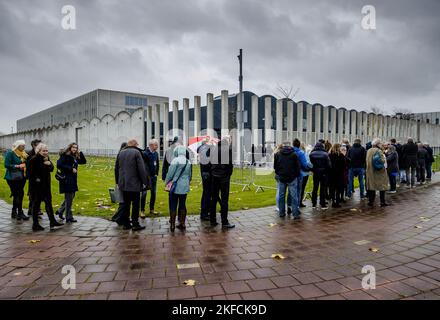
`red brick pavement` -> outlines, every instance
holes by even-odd
[[[32,234],[29,222],[11,222],[8,205],[0,203],[0,299],[235,299],[440,299],[440,183],[399,193],[391,197],[392,207],[369,209],[364,202],[353,200],[342,209],[319,213],[306,208],[300,221],[278,218],[273,208],[256,209],[231,213],[231,221],[237,225],[236,229],[223,231],[219,228],[213,229],[198,220],[196,216],[189,217],[187,232],[169,233],[167,219],[146,220],[147,231],[139,233],[124,231],[104,219],[79,217],[77,224],[66,226],[56,231]],[[65,265],[73,265],[77,272],[75,290],[64,290],[61,286],[62,275],[61,268]],[[361,270],[367,264],[376,268],[377,286],[374,290],[362,290],[361,280],[364,276]],[[195,287],[185,286],[183,282],[189,279],[197,281]],[[275,260],[270,257],[274,252],[284,255],[285,259]],[[199,264],[187,269],[178,269],[177,264],[195,264]],[[420,216],[428,217],[430,221],[421,221]],[[378,252],[369,251],[371,247],[379,248]],[[368,244],[354,244],[366,239]],[[41,240],[32,245],[29,240]],[[42,222],[47,225],[46,217]]]

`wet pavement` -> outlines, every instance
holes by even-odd
[[[389,198],[392,206],[385,208],[369,208],[364,200],[352,199],[342,210],[314,211],[310,208],[303,209],[302,220],[278,217],[273,207],[230,213],[230,222],[236,224],[236,229],[226,231],[201,223],[197,216],[189,217],[186,233],[177,230],[173,236],[169,231],[167,218],[145,219],[146,230],[136,233],[124,231],[113,223],[100,218],[77,217],[79,223],[65,226],[56,231],[49,232],[47,217],[43,221],[46,231],[32,234],[30,222],[17,222],[10,219],[10,206],[0,201],[0,299],[234,299],[440,299],[440,184],[433,183],[411,190],[405,189]],[[374,266],[376,273],[376,289],[362,289],[362,268],[367,265]],[[73,265],[76,271],[76,289],[63,289],[61,283],[64,276],[61,268],[66,265]],[[184,285],[185,280],[195,280],[195,286]],[[280,254],[285,259],[273,259],[272,254]]]

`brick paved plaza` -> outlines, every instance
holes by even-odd
[[[3,201],[0,206],[0,298],[5,299],[244,299],[440,299],[440,183],[411,190],[403,190],[390,199],[391,207],[369,209],[365,203],[354,198],[344,209],[314,212],[309,208],[303,211],[302,219],[298,221],[289,218],[279,219],[273,207],[231,213],[231,222],[237,225],[236,229],[228,231],[207,227],[195,216],[190,216],[186,233],[169,234],[167,218],[146,220],[147,231],[136,234],[123,230],[103,219],[79,217],[77,224],[66,226],[54,232],[31,233],[31,222],[19,223],[10,219],[10,208]],[[60,272],[63,265],[73,265],[77,272],[77,288],[73,290],[62,290],[61,280],[65,275]],[[367,264],[376,268],[377,286],[375,290],[363,290],[361,283],[363,276],[361,270]],[[196,281],[196,286],[186,286],[183,282],[190,279]],[[270,258],[276,252],[286,257],[279,260]],[[47,227],[48,222],[45,216],[42,224]],[[377,253],[369,248],[379,248]]]

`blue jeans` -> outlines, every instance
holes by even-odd
[[[279,211],[279,215],[283,217],[286,213],[286,195],[287,189],[290,196],[287,201],[288,201],[287,206],[291,207],[293,212],[293,216],[298,216],[299,212],[298,208],[299,208],[297,193],[298,179],[296,179],[289,183],[285,183],[278,181],[277,182],[278,205]]]
[[[350,168],[349,171],[349,177],[348,192],[347,196],[350,197],[352,196],[354,183],[354,178],[357,176],[359,180],[360,192],[360,194],[361,198],[365,197],[365,184],[364,186],[365,169],[363,168]]]
[[[156,199],[157,183],[157,176],[153,176],[152,178],[151,176],[151,191],[150,189],[151,194],[150,199],[150,211],[154,211],[155,203]],[[147,191],[146,190],[142,192],[141,199],[141,212],[145,212],[145,208],[147,195]]]
[[[299,209],[299,203],[302,201],[300,201],[302,193],[302,186],[303,176],[302,178],[301,176],[296,179],[297,181],[297,185],[296,196],[298,200],[296,203],[296,207],[298,211]],[[292,200],[293,202],[292,196],[290,191],[288,192],[287,201],[288,207],[292,209]]]
[[[426,165],[426,177],[427,179],[431,179],[432,177],[432,162],[427,162]]]

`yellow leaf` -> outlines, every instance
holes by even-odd
[[[285,258],[282,254],[276,253],[277,254],[273,254],[272,253],[271,258],[279,260],[285,259]]]
[[[31,244],[35,244],[41,242],[41,240],[29,240],[28,242]]]
[[[196,281],[191,279],[187,280],[186,280],[182,283],[185,284],[187,286],[194,286],[196,285]]]
[[[418,229],[422,229],[422,226],[416,225],[415,228]]]
[[[373,247],[371,248],[369,248],[369,250],[376,253],[377,252],[379,252],[379,248]]]
[[[359,210],[355,208],[351,209],[350,210],[350,211],[355,212],[357,212]]]
[[[111,208],[111,209],[109,210],[113,212],[117,210],[115,208]]]
[[[243,207],[242,210],[248,210],[250,208],[248,207]]]
[[[20,272],[17,272],[17,273],[12,274],[15,276],[19,276],[23,273]]]
[[[270,222],[269,227],[272,227],[270,228],[277,226],[277,223],[271,223]]]
[[[427,222],[431,220],[430,218],[425,217],[421,216],[423,217],[420,217],[421,221],[423,222]]]

